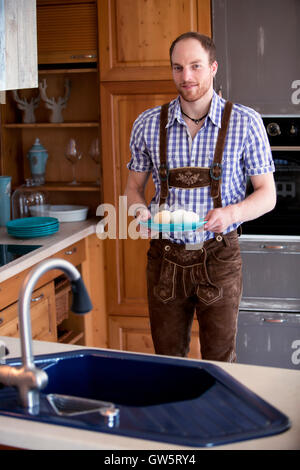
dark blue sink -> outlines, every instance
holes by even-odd
[[[217,366],[208,363],[174,358],[134,354],[112,351],[84,350],[50,355],[36,356],[35,361],[37,367],[45,369],[49,378],[48,386],[42,391],[40,411],[37,416],[28,415],[19,405],[17,392],[10,388],[0,388],[0,414],[25,419],[132,437],[198,447],[218,445],[276,434],[287,430],[290,426],[289,419],[283,414],[239,383]],[[58,416],[48,402],[49,393],[102,401],[111,402],[119,409],[119,417],[113,426],[108,426],[96,410],[72,416]],[[21,360],[11,360],[7,362],[17,366]]]

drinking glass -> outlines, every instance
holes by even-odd
[[[67,160],[71,163],[72,167],[73,179],[69,184],[75,185],[79,183],[77,182],[76,177],[76,171],[75,167],[78,161],[82,159],[82,154],[75,139],[71,138],[68,143],[65,150],[65,156]]]
[[[89,154],[92,159],[96,164],[98,169],[97,172],[97,177],[96,184],[100,185],[100,167],[101,159],[100,150],[99,139],[97,138],[93,140],[90,146],[89,153]]]

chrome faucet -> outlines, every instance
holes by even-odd
[[[32,349],[32,339],[30,309],[31,298],[34,287],[40,277],[48,271],[54,269],[62,270],[68,277],[71,283],[73,298],[71,309],[74,313],[81,314],[87,313],[93,308],[79,271],[69,262],[65,260],[56,258],[52,258],[39,263],[25,278],[21,287],[19,295],[18,312],[19,320],[22,362],[22,367],[15,367],[7,365],[0,365],[0,383],[7,386],[13,386],[18,388],[22,406],[31,414],[39,414],[39,391],[47,385],[48,381],[48,377],[45,371],[35,367]]]

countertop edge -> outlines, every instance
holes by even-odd
[[[181,446],[120,436],[112,436],[108,434],[81,430],[69,427],[67,434],[63,427],[42,423],[32,423],[25,420],[0,416],[0,444],[21,448],[47,450],[123,450],[127,449],[136,450],[190,450],[195,452],[202,450],[300,450],[300,412],[298,404],[298,392],[300,384],[300,376],[299,371],[271,367],[224,363],[209,361],[219,366],[242,384],[285,414],[289,417],[292,423],[291,428],[283,433],[271,436],[248,440],[210,448],[198,448]],[[60,351],[67,351],[86,348],[83,346],[79,346],[38,341],[33,341],[34,354],[45,354]],[[10,352],[9,357],[20,357],[20,344],[18,338],[0,337],[0,341],[4,341]],[[180,359],[188,362],[187,358]]]
[[[3,229],[0,229],[0,242],[2,243],[26,245],[34,244],[35,245],[42,245],[41,247],[11,262],[4,266],[0,267],[0,282],[6,281],[8,279],[33,266],[39,262],[51,256],[70,245],[79,241],[92,234],[100,233],[102,230],[101,221],[94,219],[89,219],[82,222],[70,222],[61,223],[59,232],[49,237],[41,238],[36,238],[28,240],[16,240],[10,237],[6,233]]]

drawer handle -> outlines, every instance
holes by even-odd
[[[37,302],[43,299],[44,298],[44,294],[43,293],[37,297],[31,299],[31,302]]]
[[[65,251],[65,255],[73,255],[71,254],[76,253],[77,249],[78,248],[74,247],[70,250]]]
[[[95,54],[81,54],[77,55],[73,55],[72,54],[71,59],[93,59],[97,57],[97,55]]]
[[[287,246],[281,245],[261,245],[261,248],[265,249],[274,250],[282,250],[287,248]]]

